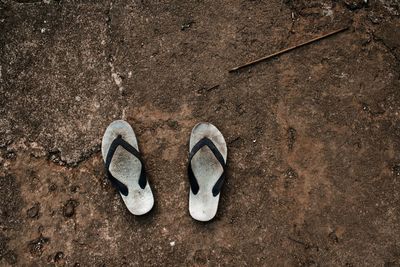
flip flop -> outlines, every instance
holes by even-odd
[[[142,215],[150,211],[154,204],[154,199],[152,191],[146,177],[145,167],[139,151],[136,136],[131,126],[126,121],[120,120],[116,120],[107,127],[102,140],[102,154],[108,176],[113,186],[117,188],[126,206],[131,213],[135,215]]]
[[[223,136],[219,130],[213,125],[209,123],[198,123],[193,129],[191,133],[189,148],[190,153],[189,156],[188,173],[190,186],[189,203],[189,211],[191,216],[198,221],[210,221],[216,214],[220,196],[220,191],[223,184],[226,166],[227,152],[227,147]]]

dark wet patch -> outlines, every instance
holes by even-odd
[[[285,179],[284,184],[285,188],[289,188],[292,184],[298,177],[298,175],[296,171],[292,168],[290,167],[285,171],[284,175]]]

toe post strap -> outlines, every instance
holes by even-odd
[[[107,175],[112,184],[119,190],[122,195],[127,196],[129,192],[127,186],[112,175],[109,168],[113,157],[117,148],[120,146],[133,155],[141,162],[141,171],[138,183],[143,190],[147,184],[147,180],[146,176],[144,163],[139,151],[123,139],[121,135],[120,134],[111,144],[106,157],[105,167],[107,171]]]
[[[194,156],[202,147],[206,146],[211,150],[215,157],[221,165],[223,169],[223,171],[221,175],[215,184],[212,189],[212,192],[214,197],[218,195],[220,193],[222,185],[223,185],[226,167],[226,163],[223,156],[215,145],[209,138],[205,137],[204,137],[194,146],[193,147],[189,155],[188,172],[189,181],[191,189],[195,196],[198,192],[200,188],[191,166],[191,162]]]

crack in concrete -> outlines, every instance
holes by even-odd
[[[65,160],[62,159],[61,152],[59,149],[47,151],[47,161],[49,161],[61,166],[72,167],[79,167],[80,164],[88,160],[102,149],[100,145],[95,145],[87,151],[81,153],[79,158],[77,161],[73,162],[69,162]],[[36,157],[39,158],[41,157]]]
[[[93,146],[86,151],[82,152],[77,160],[73,162],[69,162],[62,158],[62,154],[61,150],[57,148],[53,149],[46,149],[42,146],[36,146],[31,143],[27,145],[22,143],[17,142],[13,148],[12,144],[0,148],[1,152],[5,158],[5,160],[13,160],[18,157],[18,153],[27,154],[37,159],[44,159],[49,162],[53,163],[60,166],[73,167],[78,167],[81,163],[85,162],[91,158],[96,154],[101,151],[101,145],[97,144]]]
[[[114,82],[118,88],[121,94],[123,93],[124,89],[123,84],[122,77],[118,71],[116,71],[116,69],[113,63],[114,59],[114,57],[111,50],[112,50],[111,46],[112,36],[112,25],[111,27],[112,19],[111,14],[113,7],[113,2],[110,2],[108,10],[106,12],[106,22],[108,42],[107,49],[107,55],[108,65],[110,66],[110,70],[111,76]]]
[[[123,85],[123,80],[124,76],[118,71],[114,63],[115,59],[115,55],[113,54],[112,45],[112,39],[113,41],[112,32],[112,16],[111,14],[115,4],[111,1],[107,10],[106,11],[106,28],[107,44],[105,53],[106,55],[106,59],[110,68],[110,74],[113,81],[117,87],[119,91],[120,95],[120,106],[124,106],[121,112],[121,119],[125,119],[126,115],[125,113],[127,108],[123,97],[125,94],[125,88]],[[129,78],[132,74],[130,71],[128,75]]]

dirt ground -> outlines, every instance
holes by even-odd
[[[396,266],[400,266],[400,4],[396,1],[300,1],[283,0],[183,1],[128,1],[0,0],[0,266]],[[222,131],[228,144],[228,171],[217,216],[211,223],[199,223],[190,218],[188,211],[188,183],[186,175],[189,133],[198,121],[212,122]],[[106,178],[100,151],[101,136],[110,121],[125,118],[136,131],[156,200],[155,208],[146,216],[136,217],[128,212],[118,194]],[[350,26],[348,31],[234,73],[228,73],[229,68],[340,28]]]

